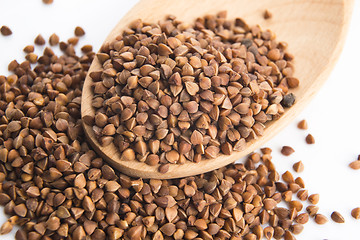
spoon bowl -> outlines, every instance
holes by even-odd
[[[184,164],[171,164],[167,173],[158,172],[158,166],[150,166],[140,161],[120,161],[120,154],[114,144],[103,147],[98,143],[91,126],[84,123],[84,130],[90,143],[96,151],[113,166],[127,175],[144,178],[170,179],[195,175],[213,170],[224,166],[237,160],[255,150],[261,146],[292,121],[310,101],[326,80],[340,55],[344,42],[350,19],[353,2],[352,0],[335,0],[331,1],[325,0],[266,0],[262,1],[232,0],[225,0],[221,1],[213,0],[196,1],[188,0],[177,1],[155,0],[141,0],[116,26],[106,39],[105,43],[113,40],[133,21],[139,18],[147,22],[156,22],[163,19],[170,14],[175,16],[181,21],[191,23],[195,18],[210,14],[215,14],[222,10],[227,10],[229,20],[241,16],[250,26],[260,25],[262,29],[269,29],[277,35],[277,40],[288,42],[288,49],[295,57],[294,65],[295,69],[295,76],[300,79],[300,86],[292,91],[296,97],[296,103],[283,114],[280,119],[269,122],[266,126],[263,136],[249,142],[244,150],[230,155],[221,155],[215,159],[203,160],[198,163],[188,161]],[[93,94],[91,89],[92,81],[88,74],[94,71],[100,70],[102,66],[96,56],[87,75],[83,88],[81,108],[82,117],[87,116],[94,116],[95,112],[91,105]],[[273,14],[271,19],[264,20],[263,15],[266,9]]]

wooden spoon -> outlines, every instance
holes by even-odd
[[[301,111],[320,88],[329,75],[339,56],[343,46],[350,19],[353,2],[352,0],[266,0],[258,1],[238,0],[206,0],[202,1],[184,0],[179,1],[157,0],[141,0],[117,25],[104,42],[114,40],[131,21],[140,18],[147,22],[156,22],[171,14],[185,22],[192,23],[195,18],[210,14],[215,14],[222,10],[227,10],[229,20],[240,16],[251,26],[258,24],[264,29],[271,29],[277,36],[277,40],[287,42],[289,46],[289,52],[295,56],[295,76],[300,79],[300,86],[292,92],[297,96],[296,104],[284,112],[281,118],[266,125],[264,135],[255,140],[248,143],[246,149],[240,152],[236,152],[229,156],[221,155],[215,159],[203,160],[199,163],[188,162],[182,165],[171,164],[168,172],[164,174],[159,173],[156,166],[150,166],[138,161],[120,161],[120,154],[113,143],[105,147],[100,146],[96,139],[91,126],[84,124],[84,130],[94,149],[113,166],[128,175],[145,178],[155,178],[164,179],[184,177],[207,172],[219,168],[235,161],[260,147],[293,120]],[[91,106],[93,95],[91,89],[92,79],[87,75],[83,88],[81,113],[83,117],[87,115],[94,116],[95,113]],[[99,61],[95,58],[88,73],[102,69]],[[267,8],[274,16],[270,19],[266,20],[262,17]]]

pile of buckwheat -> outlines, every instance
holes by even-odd
[[[183,23],[170,16],[157,24],[144,23],[140,20],[134,21],[115,41],[104,44],[96,57],[102,65],[102,70],[91,72],[90,76],[93,81],[93,96],[92,106],[96,112],[95,116],[84,116],[85,122],[91,126],[101,146],[112,144],[121,152],[121,159],[126,161],[137,160],[153,166],[159,164],[181,164],[187,161],[198,162],[205,158],[215,158],[220,153],[229,155],[234,151],[243,150],[248,142],[262,135],[267,122],[278,119],[284,111],[284,107],[289,107],[295,102],[295,96],[287,90],[299,86],[299,80],[293,76],[293,56],[286,51],[287,43],[275,41],[275,36],[270,30],[262,31],[259,26],[249,27],[242,19],[226,20],[226,12],[221,12],[216,16],[211,15],[199,18],[192,24]]]
[[[326,223],[328,218],[318,212],[319,194],[309,194],[302,179],[296,178],[288,171],[280,175],[272,161],[271,148],[262,148],[260,153],[251,153],[244,163],[233,164],[205,174],[179,179],[168,180],[131,178],[108,165],[87,144],[83,131],[80,110],[82,85],[90,65],[95,56],[91,45],[83,45],[81,54],[75,52],[75,46],[85,31],[77,26],[74,37],[63,43],[56,34],[51,35],[42,56],[35,54],[33,45],[25,46],[26,60],[20,63],[14,60],[7,66],[14,74],[7,76],[0,75],[0,202],[9,218],[0,228],[0,234],[9,233],[15,224],[21,227],[15,234],[16,240],[65,239],[82,240],[127,239],[215,239],[292,239],[303,230],[303,225],[312,217],[318,225]],[[209,148],[229,155],[239,141],[245,142],[259,135],[256,123],[263,129],[265,122],[279,118],[284,107],[293,104],[293,96],[288,94],[288,87],[297,87],[298,81],[292,77],[291,55],[286,54],[284,43],[277,44],[269,31],[261,32],[258,27],[250,28],[241,20],[227,21],[222,13],[215,17],[198,18],[193,28],[170,18],[160,24],[146,25],[138,21],[118,39],[117,44],[102,46],[103,71],[92,74],[98,118],[85,120],[89,123],[94,122],[100,143],[115,141],[123,150],[134,149],[134,159],[145,155],[147,164],[153,157],[157,163],[168,162],[174,151],[188,160],[197,161],[203,157],[216,157]],[[344,218],[337,211],[330,216],[335,222],[344,223]],[[282,151],[284,155],[291,155],[295,150],[286,145]],[[295,172],[301,172],[304,167],[301,161],[293,165]],[[35,40],[35,45],[44,45],[46,41],[40,34]],[[351,211],[354,218],[360,218],[360,207]],[[53,50],[58,44],[63,53],[58,57]],[[197,112],[190,112],[191,101],[197,104]],[[110,123],[116,129],[114,134],[107,135]],[[304,120],[298,127],[305,130],[308,126]],[[276,59],[269,53],[272,49],[279,53]],[[183,145],[191,154],[182,153]],[[107,123],[99,127],[99,119]],[[202,135],[202,142],[193,141]],[[176,45],[164,46],[170,41]],[[305,208],[306,200],[311,204]]]

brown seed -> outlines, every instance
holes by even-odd
[[[55,230],[59,229],[60,225],[60,219],[57,217],[52,217],[50,218],[46,221],[46,223],[47,229],[53,231],[57,231]]]
[[[192,133],[191,138],[191,143],[194,145],[202,144],[203,142],[203,135],[198,131],[196,130]]]
[[[176,230],[176,226],[172,223],[167,223],[163,225],[160,229],[161,232],[167,236],[169,236],[169,237],[173,235],[174,234]]]
[[[206,221],[203,219],[198,219],[194,222],[194,226],[199,230],[202,231],[207,229],[208,227]]]
[[[62,131],[66,131],[68,128],[68,122],[64,119],[61,118],[57,120],[55,125],[56,125],[57,130]]]
[[[314,137],[310,134],[309,133],[306,137],[306,143],[309,144],[314,144],[315,142],[315,141]]]
[[[59,43],[59,39],[58,35],[56,35],[55,33],[53,34],[49,37],[49,44],[52,46],[54,46],[58,44]]]
[[[344,217],[339,213],[340,212],[335,211],[331,214],[331,218],[334,222],[339,223],[344,223],[345,221]]]
[[[102,133],[104,135],[110,136],[114,135],[116,130],[114,125],[113,124],[109,124],[107,125],[103,128]]]
[[[308,199],[308,190],[301,190],[297,193],[297,197],[302,201],[306,201],[304,200]],[[312,202],[310,202],[313,204],[316,204]]]
[[[320,198],[319,194],[311,194],[308,198],[308,199],[310,203],[315,205],[316,204],[319,202],[319,196]]]
[[[12,34],[12,30],[7,26],[3,25],[0,29],[1,34],[4,36],[8,36]]]
[[[158,164],[159,162],[159,156],[155,154],[152,154],[148,155],[145,161],[145,163],[151,166],[154,166]]]
[[[45,40],[40,33],[35,39],[34,42],[36,45],[44,45],[45,44]]]
[[[210,146],[206,148],[205,151],[205,157],[209,158],[210,159],[216,158],[218,155],[220,151],[220,149],[218,147],[214,146]]]
[[[309,214],[307,213],[303,213],[299,215],[295,218],[295,221],[300,224],[304,224],[308,222],[309,218]]]
[[[43,0],[43,3],[46,4],[52,4],[53,2],[53,0]]]
[[[349,164],[349,167],[355,170],[356,170],[360,169],[360,161],[358,160],[356,160],[354,161]]]
[[[77,26],[74,31],[75,36],[80,37],[85,35],[85,31],[81,27]]]
[[[319,207],[310,205],[310,207],[309,205],[306,209],[309,214],[309,216],[314,217],[317,213],[319,209]]]
[[[186,196],[190,197],[194,196],[196,192],[194,188],[193,187],[189,185],[185,185],[184,190],[184,192]]]
[[[316,214],[315,217],[315,222],[320,225],[327,223],[328,221],[327,217],[321,214]]]
[[[276,61],[280,59],[281,55],[280,50],[276,48],[274,49],[272,49],[268,52],[267,57],[271,60]]]
[[[9,151],[5,148],[1,148],[3,149],[0,149],[0,161],[5,162],[3,163],[7,162],[8,155]]]
[[[293,166],[294,171],[300,173],[298,172],[303,172],[304,168],[304,163],[303,165],[302,161],[298,161],[300,162],[296,162]]]
[[[178,152],[175,150],[171,150],[173,151],[170,151],[165,154],[167,161],[171,163],[175,163],[179,160],[179,156],[180,156]]]
[[[292,210],[293,208],[297,210],[297,212],[300,212],[302,210],[303,206],[303,204],[299,201],[293,200],[295,201],[291,201],[289,202],[289,206]]]
[[[167,56],[173,53],[172,49],[168,46],[164,44],[160,43],[158,47],[158,52],[160,56]]]
[[[287,77],[286,80],[287,78],[287,83],[290,88],[295,88],[299,86],[299,80],[297,78],[293,77]]]
[[[351,216],[355,219],[360,219],[360,208],[354,208],[351,212]]]
[[[263,200],[264,208],[267,210],[272,210],[276,207],[277,203],[274,199],[270,198],[267,198]]]
[[[124,150],[121,155],[121,160],[127,161],[131,161],[135,160],[135,153],[133,149],[127,148],[129,149]]]
[[[226,155],[231,155],[233,150],[233,149],[232,145],[228,142],[226,142],[220,146],[221,150],[222,153]]]
[[[20,204],[14,207],[14,211],[17,215],[21,217],[25,217],[27,213],[27,209],[25,205],[26,204]]]
[[[33,53],[30,53],[25,56],[25,58],[31,63],[36,63],[37,62],[38,56],[37,55]]]
[[[85,239],[86,235],[86,233],[83,227],[84,226],[79,226],[77,227],[76,227],[72,235],[73,239],[76,240],[80,240]]]
[[[283,219],[287,218],[289,214],[289,210],[285,208],[278,207],[274,209],[275,214],[280,218],[278,219]]]
[[[8,124],[7,129],[10,133],[18,131],[21,129],[21,125],[20,122],[16,121],[12,121]]]
[[[292,147],[288,146],[283,146],[281,150],[281,153],[286,156],[288,156],[295,152],[295,151]]]
[[[161,173],[165,173],[169,171],[169,169],[170,165],[168,164],[161,164],[158,169],[159,172]]]
[[[284,236],[285,232],[285,230],[279,226],[275,226],[277,227],[274,227],[274,238],[276,239],[280,239]]]
[[[267,240],[273,239],[272,238],[274,234],[274,228],[270,226],[266,227],[264,229],[264,235]]]
[[[65,219],[71,216],[71,215],[67,208],[63,207],[64,206],[59,206],[59,207],[56,212],[56,216],[60,218],[61,219]]]
[[[302,224],[293,224],[295,225],[291,225],[290,229],[293,234],[297,235],[299,234],[303,231],[304,227]]]
[[[3,235],[7,234],[11,232],[13,228],[13,224],[11,222],[7,221],[0,227],[0,235]]]
[[[308,129],[308,125],[306,121],[307,120],[302,120],[297,124],[299,125],[297,125],[299,129],[306,130]]]
[[[300,177],[298,177],[295,179],[295,183],[301,188],[305,188],[305,184],[302,178]]]
[[[283,180],[287,183],[289,183],[289,184],[294,182],[294,179],[292,174],[288,171],[286,171],[282,176]]]
[[[72,37],[68,39],[67,42],[72,45],[74,46],[78,43],[79,39],[78,37]]]
[[[83,200],[82,205],[85,211],[92,212],[95,210],[95,206],[93,202],[89,196],[85,196]]]
[[[198,103],[197,103],[194,101],[191,101],[183,103],[183,105],[184,109],[188,111],[190,113],[196,113],[198,110]]]
[[[188,93],[192,96],[197,95],[195,94],[199,91],[199,87],[196,83],[192,82],[185,82],[185,86]]]
[[[26,192],[30,197],[36,197],[40,196],[40,193],[39,188],[35,186],[32,186],[28,188]]]
[[[268,10],[266,9],[264,13],[264,19],[268,19],[272,18],[272,13]]]
[[[23,51],[26,53],[30,53],[34,52],[34,46],[32,45],[26,45],[28,46],[24,47]]]

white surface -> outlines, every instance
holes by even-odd
[[[352,22],[345,47],[340,59],[327,82],[312,102],[300,115],[295,122],[290,125],[266,145],[274,149],[273,159],[280,173],[293,168],[292,164],[300,160],[305,164],[305,171],[294,176],[301,176],[305,181],[309,193],[320,193],[320,212],[329,217],[332,211],[336,210],[343,214],[346,220],[346,224],[336,224],[331,221],[323,226],[316,225],[312,219],[306,224],[303,233],[296,238],[302,240],[353,240],[360,239],[359,229],[360,221],[353,220],[350,214],[351,208],[360,207],[360,189],[357,184],[360,180],[360,171],[349,170],[348,163],[356,159],[360,151],[360,114],[358,109],[360,102],[359,56],[360,52],[360,1],[356,0]],[[80,40],[80,45],[88,43],[93,45],[95,50],[99,48],[104,38],[118,21],[137,1],[113,0],[102,1],[90,0],[54,0],[53,5],[44,5],[41,0],[20,0],[16,1],[0,0],[0,26],[7,25],[12,29],[13,35],[9,37],[0,36],[0,74],[7,75],[7,64],[15,58],[21,62],[24,56],[23,47],[32,43],[35,36],[40,33],[47,39],[55,31],[63,41],[73,35],[73,29],[77,26],[82,26],[87,34]],[[280,156],[279,151],[283,145],[293,146],[296,152],[289,157]],[[303,132],[295,127],[300,119],[306,119],[309,124],[309,130]],[[311,133],[316,139],[316,145],[307,145],[304,140],[307,133]],[[15,229],[10,235],[0,236],[1,240],[14,239]],[[0,225],[7,220],[0,208]]]

